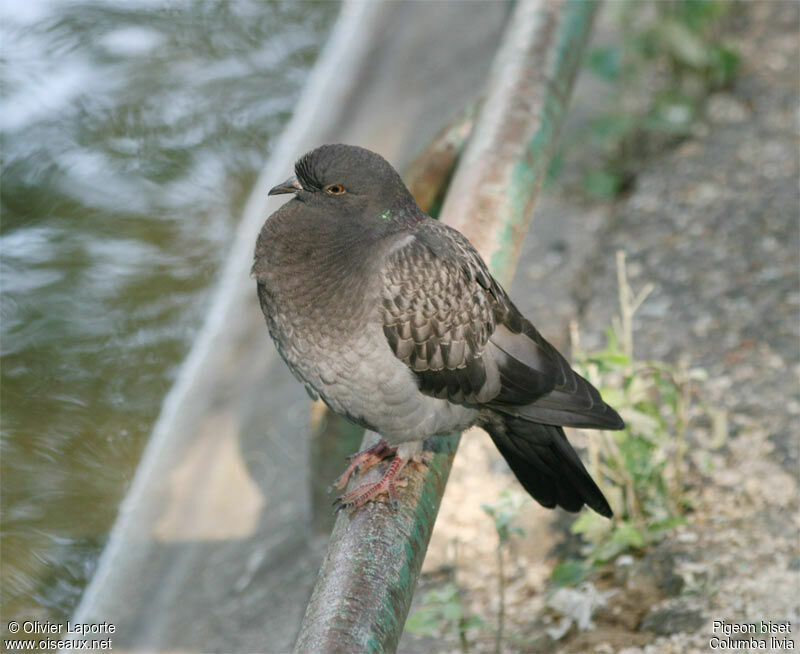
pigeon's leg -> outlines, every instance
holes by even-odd
[[[358,508],[383,493],[387,493],[392,504],[396,509],[398,500],[395,485],[396,477],[410,459],[396,455],[391,464],[379,481],[371,484],[364,484],[337,499],[334,503],[337,511],[344,508]]]
[[[340,490],[344,490],[351,476],[356,469],[360,467],[361,471],[367,470],[380,462],[385,458],[396,453],[396,448],[390,447],[385,440],[381,439],[378,443],[350,457],[350,463],[343,473],[333,482],[332,486]]]

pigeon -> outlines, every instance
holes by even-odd
[[[576,512],[586,504],[604,517],[613,515],[609,504],[568,441],[562,427],[623,429],[623,419],[518,310],[465,235],[423,213],[393,167],[379,154],[348,144],[323,145],[302,156],[295,164],[293,176],[270,190],[269,195],[290,194],[294,196],[267,219],[258,236],[252,272],[268,329],[281,357],[314,400],[320,398],[335,412],[381,435],[379,443],[355,455],[335,486],[343,491],[353,473],[392,459],[379,482],[359,486],[337,499],[338,508],[357,508],[385,493],[396,507],[399,473],[409,461],[419,462],[423,442],[431,436],[458,432],[476,424],[487,432],[522,486],[542,506]]]

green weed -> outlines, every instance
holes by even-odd
[[[502,646],[504,635],[505,607],[505,585],[504,552],[512,534],[524,535],[524,530],[512,523],[518,518],[520,510],[526,501],[526,496],[519,492],[504,491],[493,505],[483,504],[481,508],[492,518],[498,538],[498,543],[496,549],[498,572],[498,582],[499,604],[497,626],[495,633],[495,651],[499,654],[502,650]]]
[[[655,2],[629,0],[610,4],[610,10],[615,11],[620,33],[613,43],[589,51],[586,66],[590,72],[608,85],[609,102],[606,110],[592,119],[584,130],[578,130],[565,144],[573,143],[583,148],[588,144],[595,153],[592,166],[582,172],[582,190],[588,196],[600,199],[614,197],[628,187],[635,174],[637,157],[641,156],[644,143],[655,140],[687,137],[702,112],[705,100],[711,93],[730,86],[738,68],[739,58],[734,48],[724,42],[721,32],[724,18],[731,4],[729,0],[663,0]],[[559,167],[551,167],[551,172],[556,173]]]
[[[422,636],[437,638],[449,636],[458,638],[463,652],[468,652],[468,636],[471,631],[482,629],[486,627],[486,623],[478,616],[471,616],[465,615],[458,586],[455,582],[449,582],[439,588],[432,590],[424,595],[420,608],[409,617],[404,628],[411,633]]]
[[[650,291],[649,285],[635,295],[628,284],[624,253],[618,252],[617,258],[620,316],[607,332],[607,344],[604,350],[588,353],[581,353],[577,331],[573,329],[573,349],[578,353],[575,368],[598,388],[606,401],[619,410],[626,422],[626,428],[620,431],[592,433],[588,439],[589,469],[609,500],[615,515],[609,520],[587,510],[578,517],[570,529],[586,542],[583,560],[569,559],[554,569],[553,579],[558,585],[579,584],[593,565],[606,562],[629,550],[640,550],[659,541],[674,527],[684,522],[684,516],[691,507],[691,499],[684,482],[687,459],[687,430],[690,414],[701,412],[710,416],[717,432],[726,432],[723,419],[720,425],[720,413],[703,406],[692,396],[693,385],[707,378],[703,369],[691,368],[685,360],[676,365],[653,361],[639,361],[634,356],[632,321],[635,313]]]

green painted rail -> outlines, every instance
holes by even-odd
[[[463,231],[489,263],[493,273],[504,285],[511,281],[523,239],[532,219],[532,214],[566,110],[571,90],[598,5],[594,0],[519,0],[491,71],[486,97],[448,191],[439,219]],[[396,510],[381,502],[370,503],[356,512],[341,512],[337,517],[323,564],[303,620],[296,645],[296,652],[391,652],[397,648],[460,436],[430,438],[425,447],[433,452],[431,465],[422,468],[408,467],[408,485],[400,491],[400,507]],[[376,480],[381,473],[374,468],[355,481]],[[361,446],[373,444],[378,437],[368,431]]]

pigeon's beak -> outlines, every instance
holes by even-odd
[[[303,188],[295,176],[293,176],[272,188],[268,193],[269,196],[290,193],[295,193],[298,191],[303,190]]]

